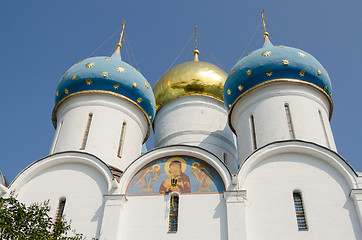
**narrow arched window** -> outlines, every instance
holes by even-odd
[[[86,127],[84,134],[83,140],[82,143],[80,150],[84,150],[86,145],[89,133],[90,127],[92,121],[93,115],[91,112],[88,117],[88,119]]]
[[[254,117],[252,114],[250,117],[251,132],[253,147],[254,150],[257,149],[256,133],[255,128]]]
[[[328,137],[325,126],[323,119],[322,114],[320,110],[318,110],[320,119],[324,134],[326,141],[327,147],[331,147],[330,146],[329,142]]]
[[[308,230],[308,228],[306,220],[304,208],[302,196],[300,191],[295,191],[293,192],[293,196],[295,207],[297,222],[299,231],[303,231]]]
[[[66,200],[65,198],[61,198],[59,201],[57,212],[57,213],[56,217],[55,222],[59,222],[63,216],[65,206]]]
[[[286,115],[288,127],[290,138],[290,139],[294,140],[295,138],[295,136],[294,132],[293,125],[291,117],[290,109],[288,104],[286,104],[284,105],[285,109]]]
[[[119,144],[118,153],[118,157],[120,157],[121,159],[122,153],[122,152],[124,141],[126,126],[126,122],[123,122],[121,131]]]
[[[179,205],[179,196],[176,194],[172,194],[170,200],[170,206],[169,223],[169,232],[177,232],[178,228],[178,223]]]

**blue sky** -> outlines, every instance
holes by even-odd
[[[152,85],[162,76],[194,33],[194,24],[198,24],[199,38],[200,60],[214,63],[229,72],[240,57],[260,47],[263,41],[260,23],[262,9],[265,9],[266,22],[271,41],[275,44],[296,47],[310,53],[321,62],[328,71],[332,82],[333,91],[334,111],[331,123],[338,151],[357,171],[362,171],[362,160],[358,152],[362,146],[362,114],[358,108],[362,102],[361,58],[362,54],[362,18],[360,14],[362,10],[362,0],[335,1],[316,0],[292,1],[250,1],[211,1],[151,1],[147,0],[119,1],[74,0],[68,1],[13,0],[0,2],[0,52],[1,87],[0,102],[1,115],[0,122],[0,144],[1,148],[0,169],[10,182],[26,166],[48,154],[54,133],[51,121],[55,90],[62,75],[75,63],[87,57],[115,32],[120,29],[122,17],[126,22],[126,34],[141,72]],[[100,56],[110,55],[118,40],[119,31],[93,55]],[[192,60],[193,41],[191,41],[175,64]],[[136,67],[134,59],[127,56],[126,48],[122,48],[123,60]],[[255,36],[247,47],[257,29]],[[153,145],[149,140],[148,147]]]

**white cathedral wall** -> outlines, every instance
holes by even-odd
[[[362,233],[355,207],[352,200],[349,196],[350,188],[340,173],[335,170],[332,166],[325,162],[310,156],[293,153],[277,155],[264,160],[258,163],[248,174],[242,188],[247,190],[246,213],[246,223],[247,239],[253,240],[270,239],[334,239],[339,240],[358,239],[362,239]],[[298,231],[293,195],[293,190],[301,190],[308,227],[308,231]]]
[[[223,102],[207,96],[194,95],[177,98],[166,104],[158,111],[154,121],[155,143],[155,147],[182,144],[201,147],[213,153],[229,167],[232,172],[237,172],[237,160],[236,137],[230,129],[227,123],[227,114]]]
[[[325,97],[318,91],[311,87],[303,84],[289,83],[283,83],[273,83],[250,92],[238,101],[234,107],[231,118],[232,125],[236,131],[238,138],[238,148],[240,161],[244,160],[254,151],[253,144],[252,130],[250,116],[253,114],[257,146],[259,148],[275,141],[286,140],[290,140],[285,109],[284,105],[288,103],[294,130],[295,139],[313,142],[336,151],[336,148],[331,128],[329,122],[329,103]],[[319,110],[322,115],[323,125],[319,114]]]
[[[15,189],[15,193],[20,201],[26,204],[30,204],[34,202],[43,202],[49,200],[49,205],[51,209],[48,215],[54,218],[56,217],[59,202],[60,198],[66,198],[66,202],[64,211],[64,215],[68,223],[71,219],[71,225],[77,232],[82,233],[90,239],[93,237],[98,237],[101,225],[103,214],[103,194],[107,193],[108,184],[98,171],[84,164],[71,163],[60,164],[47,168],[34,176],[19,189]]]
[[[178,231],[175,233],[168,233],[170,199],[169,195],[161,196],[127,196],[128,201],[124,204],[124,214],[121,225],[121,239],[133,240],[144,239],[146,240],[165,239],[213,240],[227,240],[227,228],[226,207],[224,199],[222,194],[194,194],[190,195],[181,195],[179,202],[179,212]]]
[[[83,151],[94,155],[102,159],[108,164],[123,170],[140,155],[143,141],[147,133],[148,125],[144,115],[140,109],[127,100],[116,97],[103,94],[97,94],[89,95],[83,94],[78,96],[74,96],[62,104],[57,113],[58,127],[53,142],[51,153],[67,151]],[[86,144],[85,149],[81,150],[82,143],[88,120],[89,113],[93,114],[88,137]],[[126,122],[126,126],[121,158],[117,156],[123,122]]]

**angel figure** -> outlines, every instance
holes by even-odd
[[[210,168],[205,164],[202,162],[194,162],[192,165],[191,171],[192,173],[196,178],[200,184],[200,186],[198,192],[205,191],[211,191],[209,187],[209,186],[213,181],[214,177],[212,172]]]
[[[146,167],[142,172],[138,179],[136,183],[135,182],[136,187],[138,187],[142,186],[142,187],[146,186],[146,188],[142,188],[142,189],[140,192],[140,193],[144,192],[148,192],[153,193],[153,190],[152,183],[160,176],[161,172],[160,167],[158,164],[154,164],[156,165]]]

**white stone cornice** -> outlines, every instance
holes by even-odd
[[[227,204],[228,203],[245,203],[247,195],[247,194],[246,190],[233,190],[229,191],[225,191],[224,194],[224,198]]]
[[[350,191],[350,195],[354,200],[358,201],[362,201],[362,189],[353,189]]]

